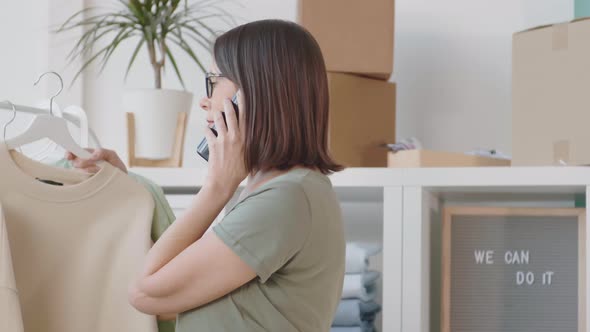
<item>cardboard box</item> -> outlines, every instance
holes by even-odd
[[[395,121],[396,85],[388,82],[340,73],[328,73],[330,96],[329,142],[331,154],[337,162],[341,163],[348,167],[387,167],[387,148],[383,144],[395,142]]]
[[[470,155],[459,153],[445,152],[425,150],[406,150],[408,151],[388,152],[388,167],[399,168],[435,167],[469,167],[502,166],[510,166],[510,160]]]
[[[513,115],[512,144],[513,166],[527,166],[565,164],[576,165],[590,164],[590,19],[582,19],[566,23],[544,26],[517,33],[513,36],[513,56],[512,109]]]
[[[369,1],[349,0],[299,0],[299,23],[309,30],[314,36],[320,45],[328,71],[359,74],[384,80],[388,80],[393,70],[394,24],[394,0],[373,0]]]

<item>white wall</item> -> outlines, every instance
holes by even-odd
[[[465,151],[477,148],[496,148],[506,153],[511,152],[511,53],[512,33],[537,25],[569,20],[573,17],[573,0],[449,0],[445,1],[429,0],[396,0],[396,30],[394,74],[391,80],[398,83],[398,111],[397,134],[398,138],[417,136],[427,148],[455,151]]]
[[[2,10],[0,10],[0,40],[2,44],[2,50],[0,54],[0,98],[13,100],[15,102],[30,102],[45,95],[45,85],[38,87],[31,87],[38,74],[48,67],[48,56],[49,36],[47,28],[49,24],[48,5],[49,1],[36,1],[32,0],[22,1],[16,1],[2,0]]]
[[[45,97],[47,92],[47,84],[56,82],[44,82],[33,88],[33,83],[39,74],[48,68],[48,55],[49,35],[47,30],[48,22],[48,1],[10,1],[11,6],[7,6],[9,0],[2,0],[2,10],[0,10],[0,40],[2,44],[2,51],[0,51],[0,100],[9,100],[14,103],[33,103]],[[24,128],[23,122],[31,118],[20,116],[14,124],[8,127],[7,137]],[[0,131],[12,116],[11,112],[0,110]],[[29,19],[24,21],[25,16]]]

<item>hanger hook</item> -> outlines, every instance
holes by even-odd
[[[50,115],[53,115],[53,99],[59,95],[62,91],[64,87],[63,80],[62,78],[57,72],[53,71],[49,71],[40,75],[36,81],[35,80],[34,85],[37,85],[44,76],[48,74],[54,74],[58,78],[60,83],[60,87],[58,91],[50,98]]]
[[[3,130],[3,138],[5,142],[6,140],[6,132],[8,125],[14,122],[17,113],[16,108],[14,104],[8,100],[5,100],[5,102],[10,104],[13,111],[13,115],[10,121],[5,124]]]

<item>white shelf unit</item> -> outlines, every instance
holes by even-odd
[[[382,331],[393,332],[424,332],[437,329],[436,277],[431,276],[432,255],[431,243],[436,246],[436,239],[431,237],[431,232],[436,230],[436,215],[444,204],[501,204],[525,206],[531,205],[558,206],[573,206],[574,194],[588,194],[590,187],[590,167],[491,167],[487,168],[440,168],[418,169],[351,168],[331,176],[331,181],[342,203],[351,205],[350,212],[344,208],[346,225],[357,234],[348,234],[352,239],[356,236],[374,238],[377,232],[383,244],[382,263],[383,281],[383,293]],[[206,169],[167,169],[134,168],[132,172],[148,177],[164,188],[167,193],[177,195],[196,193],[206,177]],[[362,218],[365,214],[356,208],[363,204],[374,207],[379,207],[380,211],[370,212],[371,217]],[[590,296],[586,297],[587,321],[590,321]],[[351,226],[346,212],[358,224]],[[586,273],[588,285],[590,283],[590,273]],[[590,261],[590,255],[586,254],[586,259]]]

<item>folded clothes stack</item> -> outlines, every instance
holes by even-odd
[[[375,302],[377,294],[377,283],[382,275],[378,271],[369,271],[369,258],[381,252],[381,246],[364,244],[352,242],[347,244],[346,249],[346,273],[343,286],[342,299],[337,309],[332,326],[331,332],[372,332],[376,331],[374,322],[377,314],[381,311],[381,306]]]

